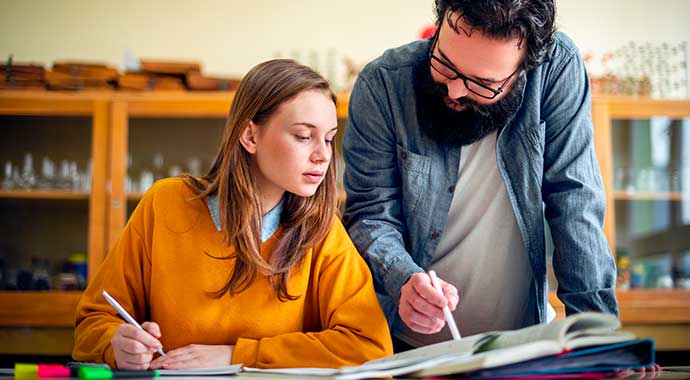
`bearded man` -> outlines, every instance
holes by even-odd
[[[451,334],[444,327],[443,306],[449,306],[463,336],[494,330],[516,329],[547,320],[547,222],[553,243],[553,268],[558,284],[557,294],[569,314],[585,311],[619,312],[614,290],[616,269],[602,228],[605,209],[605,193],[593,145],[589,80],[579,52],[569,37],[554,30],[555,5],[553,0],[436,0],[437,31],[431,39],[418,41],[389,50],[364,68],[351,93],[348,123],[344,139],[346,206],[344,220],[352,239],[372,271],[378,297],[390,325],[396,352],[449,339]],[[442,295],[431,285],[428,270],[435,270],[442,280]]]

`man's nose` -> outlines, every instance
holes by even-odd
[[[456,99],[467,96],[469,92],[463,80],[459,78],[458,79],[452,80],[447,81],[446,85],[448,90],[448,96],[452,99]]]

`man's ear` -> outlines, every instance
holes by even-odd
[[[240,142],[247,152],[251,154],[256,154],[256,140],[257,126],[250,120],[246,125],[245,129],[240,136]]]

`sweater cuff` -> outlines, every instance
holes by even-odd
[[[257,340],[242,338],[238,339],[233,351],[231,360],[231,364],[242,364],[250,367],[255,366],[258,357],[259,341]]]
[[[104,362],[108,364],[113,369],[117,368],[114,352],[112,345],[109,344],[106,349],[103,355]]]
[[[120,324],[115,324],[108,327],[106,331],[103,335],[101,339],[105,339],[108,343],[103,354],[103,361],[107,364],[113,369],[117,368],[117,366],[114,354],[114,350],[111,343],[110,343],[116,331]]]

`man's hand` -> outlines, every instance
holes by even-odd
[[[144,331],[130,324],[124,323],[119,326],[116,331],[111,340],[117,366],[119,369],[136,370],[145,370],[149,368],[153,355],[157,349],[162,347],[160,340],[161,335],[159,326],[154,322],[146,322],[141,325]]]
[[[193,344],[166,352],[166,356],[159,357],[151,363],[151,369],[177,369],[200,368],[210,368],[230,365],[234,346],[228,345],[203,345]]]
[[[432,285],[429,275],[425,273],[414,273],[401,289],[401,294],[399,308],[399,314],[404,323],[412,330],[419,333],[428,334],[436,333],[442,329],[445,324],[443,311],[443,307],[447,305],[451,310],[455,310],[459,299],[457,289],[452,285],[440,279],[439,280],[445,296],[441,296]]]

